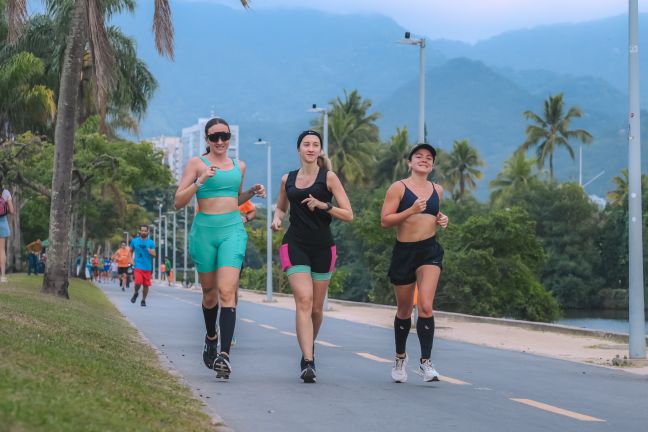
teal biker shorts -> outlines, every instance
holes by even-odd
[[[221,267],[227,266],[240,269],[245,255],[248,236],[244,228],[240,214],[238,210],[233,212],[221,214],[206,214],[199,212],[194,219],[189,238],[189,251],[199,273],[211,272]]]

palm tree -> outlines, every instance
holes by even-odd
[[[538,174],[533,172],[533,168],[536,164],[536,160],[532,158],[527,160],[524,153],[517,151],[504,163],[504,169],[499,173],[495,179],[490,182],[489,188],[493,190],[491,197],[491,201],[499,201],[503,195],[510,191],[515,190],[521,187],[528,185],[533,179],[537,178]]]
[[[622,205],[627,208],[628,203],[629,183],[629,178],[628,168],[621,169],[621,176],[615,176],[612,180],[616,187],[615,189],[607,193],[607,200],[613,205]],[[648,190],[648,176],[641,174],[641,190],[644,191]]]
[[[377,113],[367,114],[372,105],[370,100],[362,98],[356,90],[350,93],[344,92],[345,97],[343,101],[339,96],[331,102],[332,106],[329,116],[329,155],[333,168],[340,177],[343,183],[347,182],[361,185],[369,183],[372,178],[375,164],[375,156],[379,147],[379,131],[375,121],[381,116]],[[315,120],[316,129],[322,130],[322,119]]]
[[[476,189],[476,181],[482,178],[483,174],[478,167],[483,167],[484,163],[480,158],[476,149],[472,147],[467,139],[462,140],[455,140],[453,143],[453,149],[448,158],[446,167],[447,171],[445,173],[449,181],[454,199],[459,200],[463,197],[467,189]]]
[[[408,151],[410,147],[407,127],[401,128],[397,128],[396,132],[384,146],[382,146],[376,166],[376,184],[380,185],[386,182],[390,183],[407,176],[408,170],[407,157]]]
[[[44,75],[44,66],[42,61],[31,53],[21,52],[10,58],[0,66],[0,142],[9,139],[16,134],[31,130],[39,130],[53,121],[56,108],[53,91],[42,84]]]
[[[97,104],[102,114],[106,113],[107,97],[113,86],[115,73],[115,63],[114,52],[110,44],[106,27],[105,16],[124,10],[133,11],[134,2],[125,0],[47,0],[49,9],[62,12],[60,16],[65,17],[69,24],[60,78],[56,124],[54,136],[55,150],[52,184],[52,195],[50,215],[48,264],[43,284],[43,291],[64,297],[69,298],[68,289],[69,234],[71,227],[71,185],[79,85],[78,78],[81,73],[85,45],[89,46],[94,68]],[[158,52],[173,59],[173,28],[168,0],[155,0],[153,27]],[[7,12],[10,41],[16,40],[25,22],[27,0],[7,0]],[[244,6],[248,4],[247,0],[240,0]]]
[[[526,130],[527,140],[521,145],[520,150],[525,151],[532,147],[536,147],[536,155],[538,167],[543,167],[549,158],[549,170],[550,178],[553,178],[553,160],[554,154],[558,148],[563,147],[568,151],[572,161],[574,157],[574,151],[569,142],[572,137],[586,144],[592,143],[592,135],[583,129],[569,130],[571,119],[582,117],[582,111],[577,107],[570,107],[566,115],[564,115],[564,109],[563,92],[554,96],[550,96],[544,103],[543,117],[530,111],[524,111],[524,117],[536,123],[528,126]]]

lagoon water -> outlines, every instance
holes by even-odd
[[[629,330],[628,311],[610,310],[581,310],[571,311],[565,311],[565,316],[560,320],[555,323],[560,324],[591,329],[608,331],[627,334]],[[647,319],[645,327],[648,335],[648,321]],[[648,318],[648,313],[645,314]]]

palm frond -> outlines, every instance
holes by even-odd
[[[165,55],[173,60],[174,58],[174,30],[171,15],[170,5],[168,0],[155,0],[155,4],[153,24],[153,32],[155,36],[156,49],[160,55]]]
[[[91,46],[91,54],[93,62],[93,70],[95,78],[95,85],[98,109],[102,119],[106,117],[108,95],[114,86],[116,77],[116,62],[113,49],[109,39],[104,19],[103,6],[100,0],[88,0],[88,28]]]

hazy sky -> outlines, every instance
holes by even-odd
[[[273,7],[303,7],[338,13],[363,12],[371,12],[390,16],[401,25],[413,32],[433,38],[442,38],[473,42],[510,30],[525,28],[554,23],[587,21],[617,15],[626,14],[628,9],[628,0],[251,0],[252,8],[257,9]],[[208,1],[227,4],[234,7],[240,7],[240,0],[182,0],[186,1]],[[639,0],[641,12],[648,11],[648,1]]]

